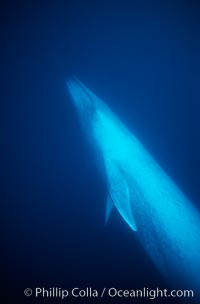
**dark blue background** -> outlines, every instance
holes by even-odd
[[[200,107],[199,103],[200,97],[199,83],[200,77],[200,45],[199,32],[200,28],[199,7],[195,1],[126,1],[43,1],[5,2],[0,12],[2,45],[1,68],[3,75],[1,83],[1,119],[3,134],[2,142],[1,199],[1,221],[3,225],[1,257],[2,280],[5,286],[3,293],[8,303],[19,300],[28,303],[32,300],[23,297],[23,290],[27,287],[44,286],[49,287],[56,286],[66,288],[77,286],[91,286],[95,287],[114,286],[121,288],[168,287],[135,240],[134,234],[115,211],[108,225],[104,227],[104,214],[106,195],[106,186],[102,177],[96,170],[95,162],[81,132],[77,116],[66,91],[65,80],[75,75],[108,104],[122,120],[139,138],[155,158],[198,207],[200,195],[199,179],[200,157]],[[82,303],[91,302],[86,300],[78,301]]]

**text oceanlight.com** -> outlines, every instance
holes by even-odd
[[[44,287],[36,287],[35,289],[27,288],[24,291],[25,296],[29,297],[31,296],[37,298],[59,298],[63,300],[69,297],[80,298],[101,298],[105,297],[114,298],[147,298],[153,300],[159,298],[194,298],[194,290],[175,290],[161,289],[158,287],[154,289],[151,289],[147,287],[140,289],[134,290],[136,289],[121,289],[113,287],[107,288],[105,287],[101,289],[95,289],[91,287],[87,287],[83,288],[75,287],[71,289],[64,289],[57,287],[46,288]]]

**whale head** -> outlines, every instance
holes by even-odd
[[[67,87],[69,91],[71,98],[71,100],[76,109],[77,112],[81,119],[84,123],[87,123],[94,119],[96,111],[98,104],[97,97],[86,87],[76,78],[73,79],[68,81],[67,82]]]

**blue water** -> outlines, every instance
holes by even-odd
[[[1,87],[3,137],[1,182],[1,221],[3,225],[2,258],[1,257],[5,296],[12,301],[27,301],[22,294],[25,287],[46,286],[57,286],[66,288],[91,285],[95,288],[106,286],[115,286],[121,288],[168,287],[127,226],[116,212],[113,213],[107,226],[104,226],[106,191],[105,183],[95,166],[95,161],[81,130],[77,116],[66,90],[65,81],[75,74],[104,100],[139,139],[158,162],[196,206],[200,209],[200,196],[199,173],[200,164],[199,79],[200,62],[199,55],[200,47],[199,32],[200,28],[199,13],[199,5],[194,1],[114,1],[62,1],[6,3],[1,11],[2,36],[3,48],[1,57],[3,76]],[[14,290],[6,295],[11,285]]]

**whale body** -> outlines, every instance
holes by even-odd
[[[73,79],[66,82],[73,102],[76,107],[81,124],[85,134],[89,139],[92,145],[95,145],[103,160],[105,179],[107,184],[108,194],[108,198],[106,210],[106,220],[107,222],[114,205],[124,220],[134,232],[146,252],[162,275],[174,286],[190,288],[194,290],[200,290],[200,213],[160,166],[140,142],[135,135],[130,132],[114,114],[105,103],[77,79]]]

